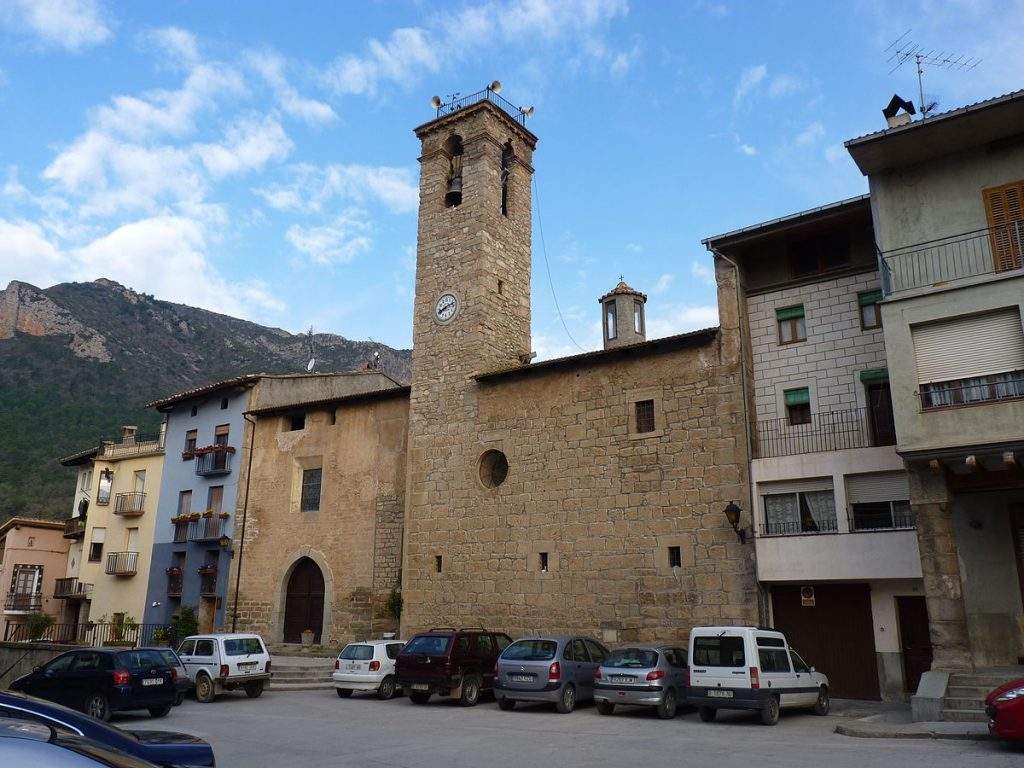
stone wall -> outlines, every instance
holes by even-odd
[[[58,655],[74,648],[66,645],[57,645],[46,643],[16,643],[0,642],[0,689],[7,689],[13,680],[32,671],[35,667],[46,663]]]

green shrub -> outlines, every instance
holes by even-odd
[[[46,632],[54,623],[54,619],[51,615],[40,612],[33,612],[27,616],[27,627],[30,640],[36,640],[41,639]]]
[[[397,589],[393,589],[389,595],[386,606],[388,614],[397,622],[400,618],[403,604],[401,592]]]
[[[182,605],[172,617],[171,622],[171,629],[177,641],[198,633],[198,618],[195,610],[192,606]]]

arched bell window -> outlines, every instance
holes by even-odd
[[[454,134],[445,141],[443,148],[449,159],[449,167],[444,200],[446,207],[454,207],[460,205],[462,201],[463,172],[463,144],[460,136]]]
[[[503,216],[508,216],[509,186],[509,181],[514,154],[511,141],[507,141],[502,148],[501,169],[501,212]]]

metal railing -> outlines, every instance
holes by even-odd
[[[526,116],[519,108],[508,101],[489,88],[486,88],[478,92],[456,98],[449,102],[443,103],[436,108],[436,116],[440,117],[452,114],[481,101],[489,101],[499,107],[517,122],[525,127]]]
[[[208,572],[201,575],[200,584],[200,596],[216,596],[217,592],[217,573],[215,568],[212,573]]]
[[[114,513],[119,515],[130,516],[140,515],[145,511],[144,507],[147,493],[135,491],[136,492],[125,492],[116,494],[115,498]]]
[[[40,611],[42,607],[42,594],[9,593],[4,602],[4,611],[20,611],[31,612]]]
[[[26,623],[8,624],[4,632],[4,642],[42,642],[94,647],[137,647],[167,645],[177,646],[177,639],[173,630],[170,626],[162,624],[137,624],[126,622],[122,623],[61,623],[53,624],[36,637],[31,636]]]
[[[195,474],[202,476],[208,476],[226,474],[231,472],[231,459],[232,453],[225,451],[214,451],[200,455],[195,457]]]
[[[224,532],[227,521],[216,514],[211,517],[203,517],[198,520],[192,522],[189,528],[188,537],[190,541],[215,539],[219,539]]]
[[[134,575],[137,571],[138,559],[139,553],[132,551],[108,552],[106,564],[105,573],[112,575]]]
[[[173,543],[185,543],[188,539],[188,534],[191,523],[183,520],[182,522],[174,522],[174,530]]]
[[[882,429],[875,435],[869,409],[862,407],[844,410],[811,414],[811,422],[803,424],[791,424],[788,418],[781,418],[762,420],[756,423],[756,442],[754,454],[756,458],[767,458],[895,444],[895,429]]]
[[[168,578],[167,593],[168,597],[181,597],[183,589],[183,573],[169,573]]]
[[[92,584],[80,582],[77,577],[69,577],[55,580],[54,595],[54,599],[75,599],[88,597],[93,588]]]
[[[837,518],[833,516],[821,520],[813,521],[780,521],[766,522],[760,525],[758,534],[762,537],[796,535],[810,535],[824,533],[838,533]]]
[[[143,454],[163,452],[164,448],[164,436],[160,433],[145,435],[137,434],[112,440],[101,441],[98,454],[99,458],[115,459]]]
[[[968,278],[1021,270],[1024,241],[1024,221],[1015,221],[1010,223],[919,243],[878,253],[878,257],[883,293],[887,296],[917,288],[937,286]]]
[[[84,517],[72,517],[65,519],[63,537],[72,539],[84,536],[86,528],[86,521]]]
[[[861,510],[851,509],[848,514],[849,528],[850,532],[911,529],[916,528],[916,520],[913,510],[906,509],[872,510]]]
[[[1024,398],[1024,371],[1016,371],[1007,373],[922,385],[919,393],[922,409],[928,411],[972,404]]]

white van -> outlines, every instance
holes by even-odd
[[[690,685],[687,702],[698,707],[701,720],[709,722],[714,720],[718,709],[742,709],[759,711],[763,725],[775,725],[781,708],[808,708],[820,716],[829,712],[828,678],[807,665],[789,645],[781,631],[741,626],[719,626],[715,627],[697,627],[691,630],[689,645]]]
[[[255,634],[237,633],[210,633],[212,634],[190,636],[183,641],[178,649],[178,654],[194,686],[197,701],[204,703],[212,702],[218,694],[241,687],[250,698],[258,698],[271,678],[271,660],[261,637]]]

